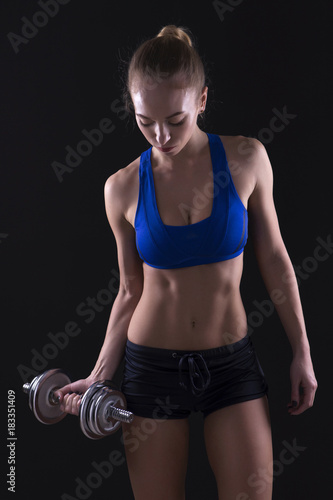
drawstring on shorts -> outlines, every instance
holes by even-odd
[[[187,361],[189,371],[189,375],[191,384],[191,390],[193,395],[198,396],[202,394],[206,390],[210,383],[211,379],[211,375],[208,368],[206,363],[202,355],[198,353],[190,353],[182,356],[179,362],[179,382],[180,386],[186,390],[188,390],[188,386],[186,385],[185,380],[186,376],[184,372],[184,365]],[[202,362],[201,363],[203,369],[200,369],[198,362]]]

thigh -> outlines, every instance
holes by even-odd
[[[205,439],[207,454],[217,482],[220,500],[271,500],[272,494],[273,464],[271,430],[267,397],[265,396],[260,398],[227,406],[208,415],[205,420]]]
[[[131,424],[123,424],[123,439],[130,478],[135,500],[185,500],[185,481],[187,468],[188,454],[189,426],[188,419],[171,419],[167,420],[146,418],[136,416]]]

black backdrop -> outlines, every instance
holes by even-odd
[[[102,441],[91,441],[82,436],[76,419],[70,416],[53,428],[38,423],[32,416],[20,387],[33,373],[55,367],[67,368],[74,380],[89,374],[101,347],[117,284],[116,246],[104,212],[103,187],[108,176],[137,157],[148,145],[121,110],[120,60],[126,60],[138,43],[155,34],[165,24],[185,25],[193,32],[210,75],[209,109],[203,129],[218,134],[256,136],[266,145],[275,175],[274,194],[283,236],[297,272],[316,374],[319,384],[315,406],[299,417],[290,417],[285,409],[290,397],[289,369],[291,351],[277,315],[262,307],[267,295],[254,259],[251,242],[247,245],[242,289],[246,308],[254,329],[252,337],[269,384],[274,448],[274,499],[318,499],[330,490],[331,457],[330,402],[331,294],[332,259],[331,236],[330,170],[331,162],[329,62],[328,2],[302,2],[251,0],[141,2],[22,1],[1,2],[1,39],[2,53],[1,102],[2,111],[0,255],[1,259],[2,413],[7,421],[8,391],[15,391],[16,427],[15,449],[8,447],[7,424],[4,420],[1,442],[3,463],[1,480],[5,498],[29,498],[54,500],[63,498],[132,499],[120,432]],[[214,479],[205,454],[200,415],[191,416],[191,438],[187,490],[189,499],[217,499]],[[7,490],[8,457],[15,458],[16,495]],[[87,138],[92,128],[103,131]],[[115,379],[120,381],[121,369]]]

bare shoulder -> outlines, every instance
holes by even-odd
[[[139,173],[140,157],[139,157],[125,167],[120,169],[113,174],[106,180],[104,189],[106,209],[107,208],[112,206],[117,207],[116,211],[131,223],[131,212],[133,211],[133,207],[137,200],[139,187]]]
[[[113,174],[107,179],[105,183],[105,187],[106,191],[112,190],[119,191],[123,192],[123,190],[128,189],[128,183],[135,179],[134,178],[138,176],[138,171],[139,167],[140,157],[135,159],[135,160],[125,167],[120,169]]]
[[[242,164],[244,162],[249,163],[255,163],[262,155],[266,153],[266,150],[264,146],[260,141],[255,138],[239,135],[237,136],[220,136],[222,142],[225,148],[227,157],[229,156],[232,160]]]
[[[250,198],[256,188],[258,180],[261,175],[260,170],[260,166],[263,162],[263,158],[266,153],[263,145],[256,139],[240,135],[236,136],[219,136],[224,147],[229,168],[236,190],[245,207],[247,207]]]
[[[272,181],[272,168],[267,153],[266,149],[262,143],[255,138],[239,135],[237,136],[220,136],[222,142],[225,148],[227,158],[230,170],[232,174],[233,178],[239,174],[246,178],[247,182],[252,184],[253,190],[260,182],[269,183]]]

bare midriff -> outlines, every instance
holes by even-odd
[[[204,350],[237,342],[247,334],[247,320],[239,289],[243,266],[243,254],[235,258],[215,263],[177,269],[156,269],[143,263],[144,277],[144,285],[142,295],[131,319],[128,330],[128,339],[136,344],[160,348],[184,350]]]

